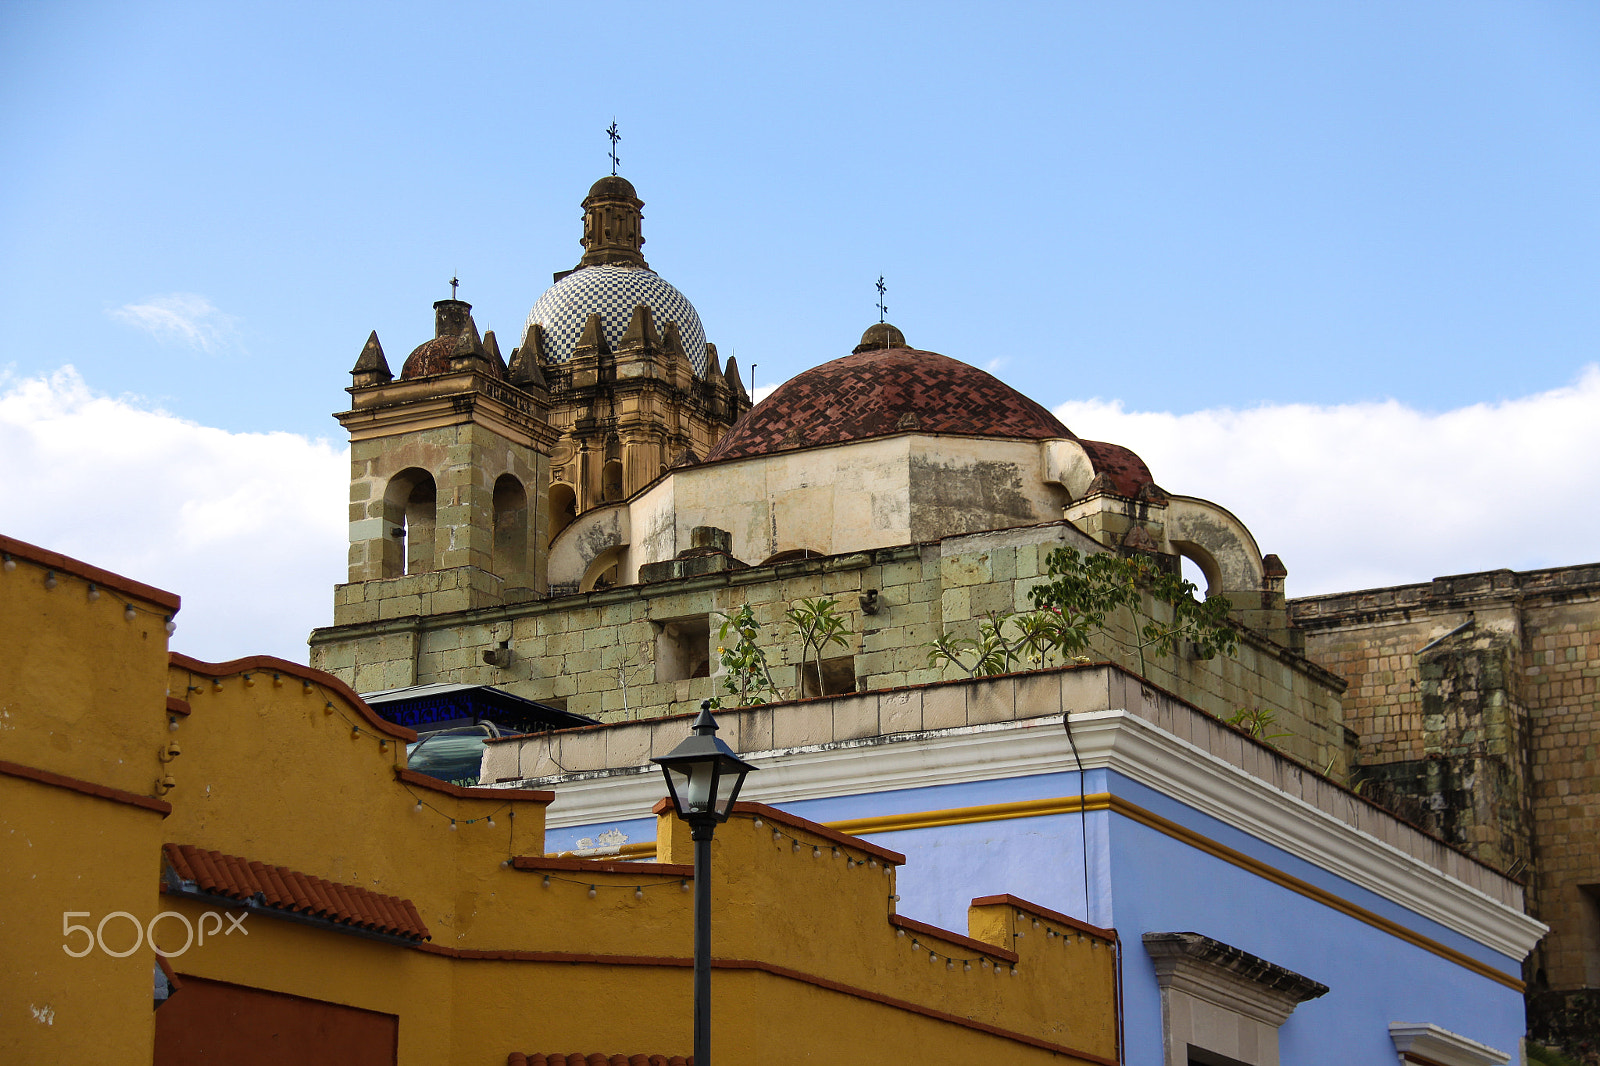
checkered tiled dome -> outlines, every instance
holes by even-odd
[[[651,308],[658,333],[669,321],[677,323],[686,353],[697,377],[706,374],[705,335],[696,309],[676,288],[649,269],[604,264],[576,270],[551,286],[538,300],[529,315],[527,325],[539,324],[544,332],[545,358],[552,363],[569,362],[589,316],[597,311],[601,316],[606,341],[613,347],[622,339],[636,306],[642,304]]]

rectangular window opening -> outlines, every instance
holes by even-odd
[[[853,654],[822,659],[820,670],[821,692],[818,691],[818,670],[814,661],[808,661],[802,683],[802,697],[841,695],[857,691],[857,681]]]
[[[657,629],[656,646],[656,681],[663,682],[710,676],[710,616],[703,614],[684,618],[653,623]]]

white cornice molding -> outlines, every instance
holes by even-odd
[[[1283,791],[1132,714],[1118,709],[1073,715],[1073,727],[1087,766],[1105,765],[1119,773],[1398,904],[1520,962],[1549,928],[1527,915],[1446,874],[1427,863]]]
[[[1431,1024],[1394,1022],[1389,1025],[1389,1032],[1402,1064],[1408,1062],[1408,1052],[1443,1066],[1500,1066],[1508,1062],[1510,1056],[1504,1052]]]
[[[857,794],[868,788],[875,792],[1036,775],[1076,769],[1060,714],[1027,720],[765,751],[740,753],[762,771],[749,777],[740,796],[747,800],[774,805]],[[547,827],[558,828],[642,817],[665,792],[664,782],[654,767],[573,775],[548,782],[558,795],[547,814]],[[862,758],[871,755],[870,778],[864,776]],[[524,787],[523,781],[505,787]]]
[[[1071,715],[1072,734],[1085,770],[1110,769],[1511,958],[1521,961],[1548,929],[1543,924],[1396,847],[1358,829],[1124,710],[1105,710]],[[761,769],[747,780],[743,798],[774,805],[857,794],[1068,772],[1077,768],[1061,714],[1033,719],[742,754]],[[642,818],[665,790],[653,767],[565,778],[545,784],[558,792],[546,818],[550,829]]]

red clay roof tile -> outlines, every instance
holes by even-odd
[[[405,898],[380,894],[355,885],[340,884],[287,869],[188,845],[165,844],[162,851],[171,870],[181,879],[205,893],[243,901],[258,896],[267,908],[321,916],[331,921],[415,941],[430,939],[430,934],[413,904]]]
[[[574,1052],[573,1055],[544,1055],[538,1052],[513,1052],[506,1056],[506,1066],[694,1066],[694,1056],[670,1055],[615,1055],[607,1056],[599,1052],[589,1055]]]
[[[1048,410],[982,370],[936,353],[903,348],[866,350],[810,369],[790,380],[745,415],[707,455],[707,461],[738,458],[910,432],[1030,439],[1073,438],[1073,434]]]
[[[1096,474],[1104,474],[1110,479],[1117,494],[1131,498],[1138,495],[1139,490],[1153,481],[1150,472],[1142,459],[1129,449],[1115,444],[1080,439],[1079,443],[1090,459]]]

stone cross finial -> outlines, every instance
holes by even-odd
[[[620,161],[616,150],[620,135],[614,119],[606,131],[611,143],[610,156],[612,167],[611,172],[614,177],[617,173],[618,165]]]
[[[886,287],[884,278],[881,274],[875,285],[878,292],[878,308],[880,312],[880,323],[884,323],[886,316],[886,306],[884,302],[884,298],[886,291]]]

